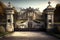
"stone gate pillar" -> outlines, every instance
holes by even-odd
[[[10,3],[9,1],[8,6],[6,9],[6,15],[7,19],[5,20],[7,20],[6,25],[6,29],[9,33],[10,32],[14,31],[13,19],[14,10]]]

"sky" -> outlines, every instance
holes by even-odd
[[[9,1],[10,1],[13,6],[18,10],[20,9],[18,8],[26,8],[30,7],[35,8],[40,8],[38,9],[42,12],[48,5],[48,2],[51,1],[52,8],[53,7],[55,7],[58,2],[59,4],[60,0],[2,0],[0,0],[6,4],[8,4]]]

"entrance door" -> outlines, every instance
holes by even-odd
[[[28,22],[28,28],[31,29],[32,27],[32,22]]]

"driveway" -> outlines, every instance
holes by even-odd
[[[2,38],[0,38],[0,40],[60,40],[50,35],[48,35],[44,32],[28,32],[24,31],[26,32],[14,32],[10,34],[7,34],[6,37]]]

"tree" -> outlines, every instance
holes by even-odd
[[[5,28],[2,26],[0,26],[0,33],[5,32]]]
[[[58,4],[57,3],[56,8],[54,12],[55,14],[55,19],[54,17],[55,21],[56,22],[60,22],[60,4]]]

